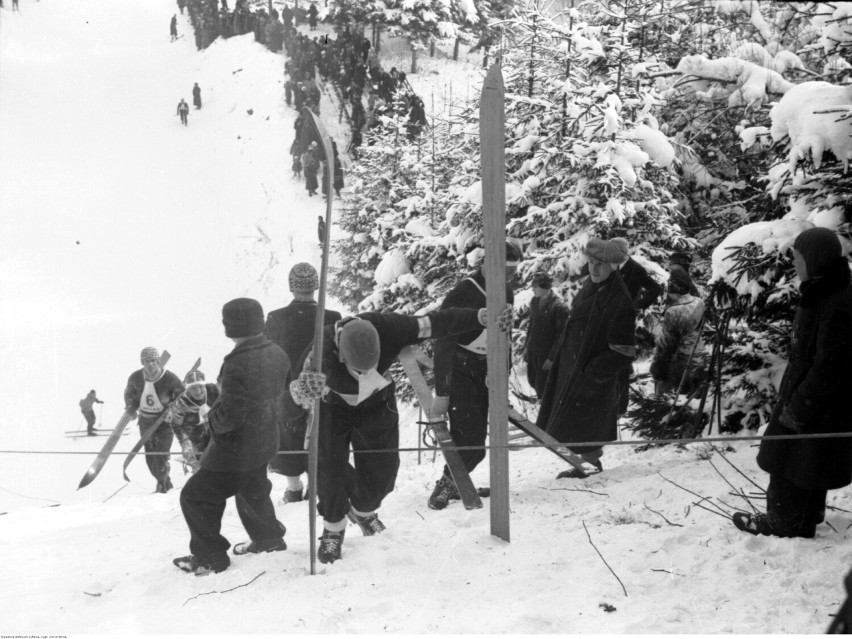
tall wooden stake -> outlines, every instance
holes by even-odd
[[[505,199],[505,136],[504,85],[499,60],[489,70],[482,89],[480,108],[480,136],[482,171],[482,214],[484,223],[487,312],[487,358],[488,374],[491,494],[490,500],[491,533],[508,542],[510,538],[508,476],[508,366],[509,351],[507,335],[497,330],[497,318],[506,306]]]
[[[326,214],[318,295],[314,330],[313,353],[311,360],[310,370],[321,373],[324,336],[324,314],[326,299],[328,264],[330,249],[330,232],[332,221],[334,155],[331,140],[320,118],[305,106],[302,113],[310,118],[321,140],[326,161],[325,168],[328,172]],[[311,411],[309,426],[306,434],[305,447],[308,451],[308,494],[309,498],[310,574],[315,575],[317,551],[316,544],[317,495],[318,435],[320,424],[320,412],[321,400],[317,398]]]

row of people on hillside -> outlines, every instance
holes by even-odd
[[[181,505],[191,533],[190,554],[175,561],[181,568],[197,574],[227,569],[229,543],[219,532],[226,498],[236,494],[239,514],[252,541],[234,547],[235,554],[284,550],[284,526],[277,522],[266,465],[287,476],[286,502],[304,497],[300,476],[306,466],[302,446],[308,409],[320,399],[318,496],[323,528],[318,557],[325,564],[341,559],[347,520],[357,524],[365,536],[379,534],[386,528],[377,511],[394,486],[399,465],[399,427],[394,384],[386,371],[404,346],[435,338],[436,395],[430,417],[448,416],[455,445],[483,447],[487,414],[485,343],[485,282],[482,271],[462,280],[446,297],[440,309],[419,318],[395,313],[365,313],[346,318],[326,312],[323,353],[313,353],[311,346],[318,276],[312,266],[300,263],[290,273],[293,304],[266,317],[257,301],[236,299],[223,307],[224,332],[237,343],[220,370],[218,385],[206,385],[206,393],[220,392],[208,415],[210,440],[199,467],[182,491]],[[620,270],[627,263],[625,242],[592,238],[584,248],[590,272],[572,302],[563,328],[550,350],[550,364],[542,390],[538,425],[593,467],[601,467],[602,445],[616,439],[623,371],[629,370],[635,356],[636,300]],[[803,283],[791,358],[768,434],[846,432],[842,401],[852,362],[852,292],[848,267],[835,234],[823,228],[802,232],[794,247],[797,271]],[[749,533],[812,537],[824,514],[826,491],[852,482],[852,449],[847,439],[817,439],[801,441],[763,441],[757,461],[771,475],[766,515],[736,513],[733,524]],[[188,389],[153,364],[157,354],[145,349],[142,368],[129,379],[128,410],[139,410],[143,427],[171,402],[186,404]],[[674,268],[668,285],[675,326],[696,314],[677,309],[691,306],[690,283]],[[440,511],[459,495],[445,469],[428,500],[429,507]],[[161,492],[169,489],[167,457],[153,455],[149,465]],[[507,245],[507,300],[512,300],[509,282],[523,255],[514,244]],[[485,455],[484,449],[464,451],[465,466],[472,471]],[[501,318],[501,330],[511,330],[511,305]],[[553,283],[538,275],[535,286],[545,289]],[[155,438],[150,449],[169,450]]]

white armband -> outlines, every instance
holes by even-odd
[[[422,316],[417,318],[419,331],[418,332],[418,338],[421,339],[430,338],[432,330],[430,317],[426,316]]]

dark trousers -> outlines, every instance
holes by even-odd
[[[486,383],[487,361],[485,356],[464,353],[461,349],[457,349],[453,365],[452,384],[449,399],[449,416],[450,432],[455,446],[483,446],[486,441],[489,404],[488,391]],[[485,457],[485,448],[477,450],[458,450],[468,472],[472,471]],[[445,465],[444,474],[450,476],[449,468]]]
[[[180,505],[190,531],[190,552],[201,560],[212,560],[225,555],[231,544],[221,533],[221,522],[228,498],[233,496],[240,519],[251,540],[255,542],[272,542],[283,538],[284,526],[278,522],[270,495],[272,485],[267,476],[265,464],[249,472],[215,472],[202,468],[192,475],[181,490]]]
[[[780,474],[770,474],[770,479],[767,491],[767,513],[770,525],[778,536],[794,536],[813,537],[816,525],[824,521],[825,507],[827,491],[801,488],[792,483]]]
[[[269,464],[269,470],[286,476],[295,477],[307,472],[307,452],[304,448],[304,442],[309,414],[306,414],[295,420],[285,422],[279,430],[279,451],[293,451],[289,454],[278,454]]]
[[[174,436],[170,425],[164,421],[151,436],[144,445],[145,453],[168,453],[171,449]],[[169,479],[170,469],[169,456],[164,454],[145,455],[145,460],[150,472],[159,482],[165,484]],[[156,419],[140,414],[138,421],[140,435],[144,435],[145,431],[153,424]]]
[[[90,409],[82,411],[87,423],[87,429],[89,432],[93,431],[93,428],[96,422],[96,417],[94,411]]]
[[[323,403],[321,409],[321,422],[319,436],[318,481],[318,511],[328,522],[337,522],[345,518],[351,506],[362,512],[372,512],[379,508],[384,498],[393,490],[399,467],[399,455],[397,450],[399,443],[398,415],[395,397],[392,392],[386,401],[364,406],[342,406]],[[353,453],[353,463],[349,462],[350,443]],[[385,452],[358,453],[366,450],[389,451]]]

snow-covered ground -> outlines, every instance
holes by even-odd
[[[219,309],[232,296],[254,296],[270,311],[290,300],[285,275],[296,261],[319,262],[315,221],[324,204],[290,177],[288,154],[295,112],[283,105],[282,58],[255,44],[251,35],[220,42],[197,53],[191,35],[169,43],[168,21],[177,8],[173,0],[21,0],[21,14],[0,10],[0,393],[0,566],[0,634],[9,634],[538,633],[815,633],[823,631],[844,595],[840,581],[852,562],[850,489],[830,493],[827,520],[813,541],[755,538],[736,531],[729,521],[695,505],[701,495],[728,510],[749,507],[732,487],[754,494],[758,489],[704,444],[636,453],[629,446],[607,448],[604,473],[584,481],[554,480],[562,464],[541,448],[510,453],[511,543],[490,536],[489,508],[467,512],[456,502],[444,512],[429,511],[425,501],[441,468],[431,453],[404,452],[397,486],[380,511],[388,531],[368,540],[349,528],[343,560],[309,575],[307,504],[281,504],[284,481],[273,475],[278,516],[287,526],[288,552],[235,558],[229,571],[198,579],[174,568],[171,558],[187,553],[188,534],[178,506],[178,490],[159,496],[141,459],[131,465],[129,485],[121,477],[120,463],[136,437],[130,433],[94,483],[78,493],[75,487],[103,440],[62,436],[82,423],[76,402],[94,387],[104,401],[102,426],[111,427],[122,411],[122,389],[143,345],[171,351],[170,368],[181,375],[199,355],[210,378],[232,345],[223,335]],[[764,487],[752,442],[738,442],[725,457]],[[174,109],[198,81],[205,106],[182,128]],[[416,410],[407,407],[401,416],[403,446],[417,446]],[[231,505],[223,529],[233,544],[246,538]],[[473,475],[477,484],[488,485],[487,461]],[[172,476],[178,489],[187,479],[173,462]],[[180,32],[188,34],[187,18],[178,15]]]

